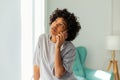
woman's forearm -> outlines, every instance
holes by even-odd
[[[54,66],[55,68],[55,76],[59,78],[65,73],[65,68],[64,68],[61,56],[60,52],[60,48],[56,48],[55,51],[55,62],[54,60],[55,64]]]
[[[39,80],[40,76],[40,68],[39,67],[35,65],[34,68],[34,80]]]

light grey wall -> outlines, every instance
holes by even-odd
[[[114,34],[119,35],[120,35],[120,0],[114,0],[113,5],[113,28],[114,26],[113,30]]]
[[[20,39],[21,41],[20,32],[21,32],[20,25],[20,0],[0,0],[0,80],[21,80],[20,76],[21,72],[20,67]]]
[[[120,36],[120,0],[113,0],[113,34],[118,35]],[[116,55],[118,61],[119,71],[120,74],[120,51],[119,51],[115,53],[119,53],[117,54]]]
[[[105,41],[107,35],[111,34],[111,30],[112,28],[111,24],[112,18],[111,19],[112,12],[111,14],[112,8],[112,1],[110,0],[47,0],[46,3],[47,8],[46,9],[47,14],[46,15],[46,20],[47,32],[49,32],[49,16],[52,12],[53,11],[57,8],[66,8],[70,11],[74,13],[75,13],[75,15],[79,17],[80,18],[78,18],[81,24],[82,28],[78,36],[73,42],[76,45],[74,46],[79,46],[81,45],[86,47],[88,51],[88,55],[86,61],[86,65],[91,68],[96,69],[101,69],[106,70],[107,68],[108,63],[110,59],[110,55],[111,56],[107,50],[106,51],[105,43],[106,39]],[[119,31],[120,33],[120,26],[114,29],[117,30],[119,29],[118,33]],[[118,10],[116,10],[117,18],[119,15],[117,12]],[[117,5],[120,8],[119,4]],[[119,20],[120,22],[120,17]],[[118,20],[117,21],[119,24]],[[120,11],[119,12],[120,14]]]

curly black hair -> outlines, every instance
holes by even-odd
[[[78,33],[81,28],[81,26],[79,22],[77,20],[76,15],[75,17],[74,13],[67,12],[69,11],[66,9],[59,9],[57,8],[52,14],[51,16],[50,14],[50,23],[49,23],[51,26],[52,22],[53,22],[57,19],[56,18],[60,17],[64,19],[67,24],[67,28],[68,38],[67,37],[66,41],[70,41],[74,40]]]

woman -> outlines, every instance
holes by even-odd
[[[78,33],[81,28],[81,27],[78,21],[77,20],[76,16],[72,13],[68,12],[67,9],[59,10],[61,9],[56,9],[52,14],[50,17],[50,35],[44,34],[40,36],[38,42],[35,53],[34,58],[34,80],[67,80],[77,80],[74,77],[72,70],[72,64],[74,60],[75,54],[75,48],[73,44],[70,41],[74,40]]]

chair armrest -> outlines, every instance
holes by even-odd
[[[88,80],[114,80],[113,73],[114,72],[108,72],[101,70],[95,70],[87,68],[85,68],[85,72],[86,78]]]

